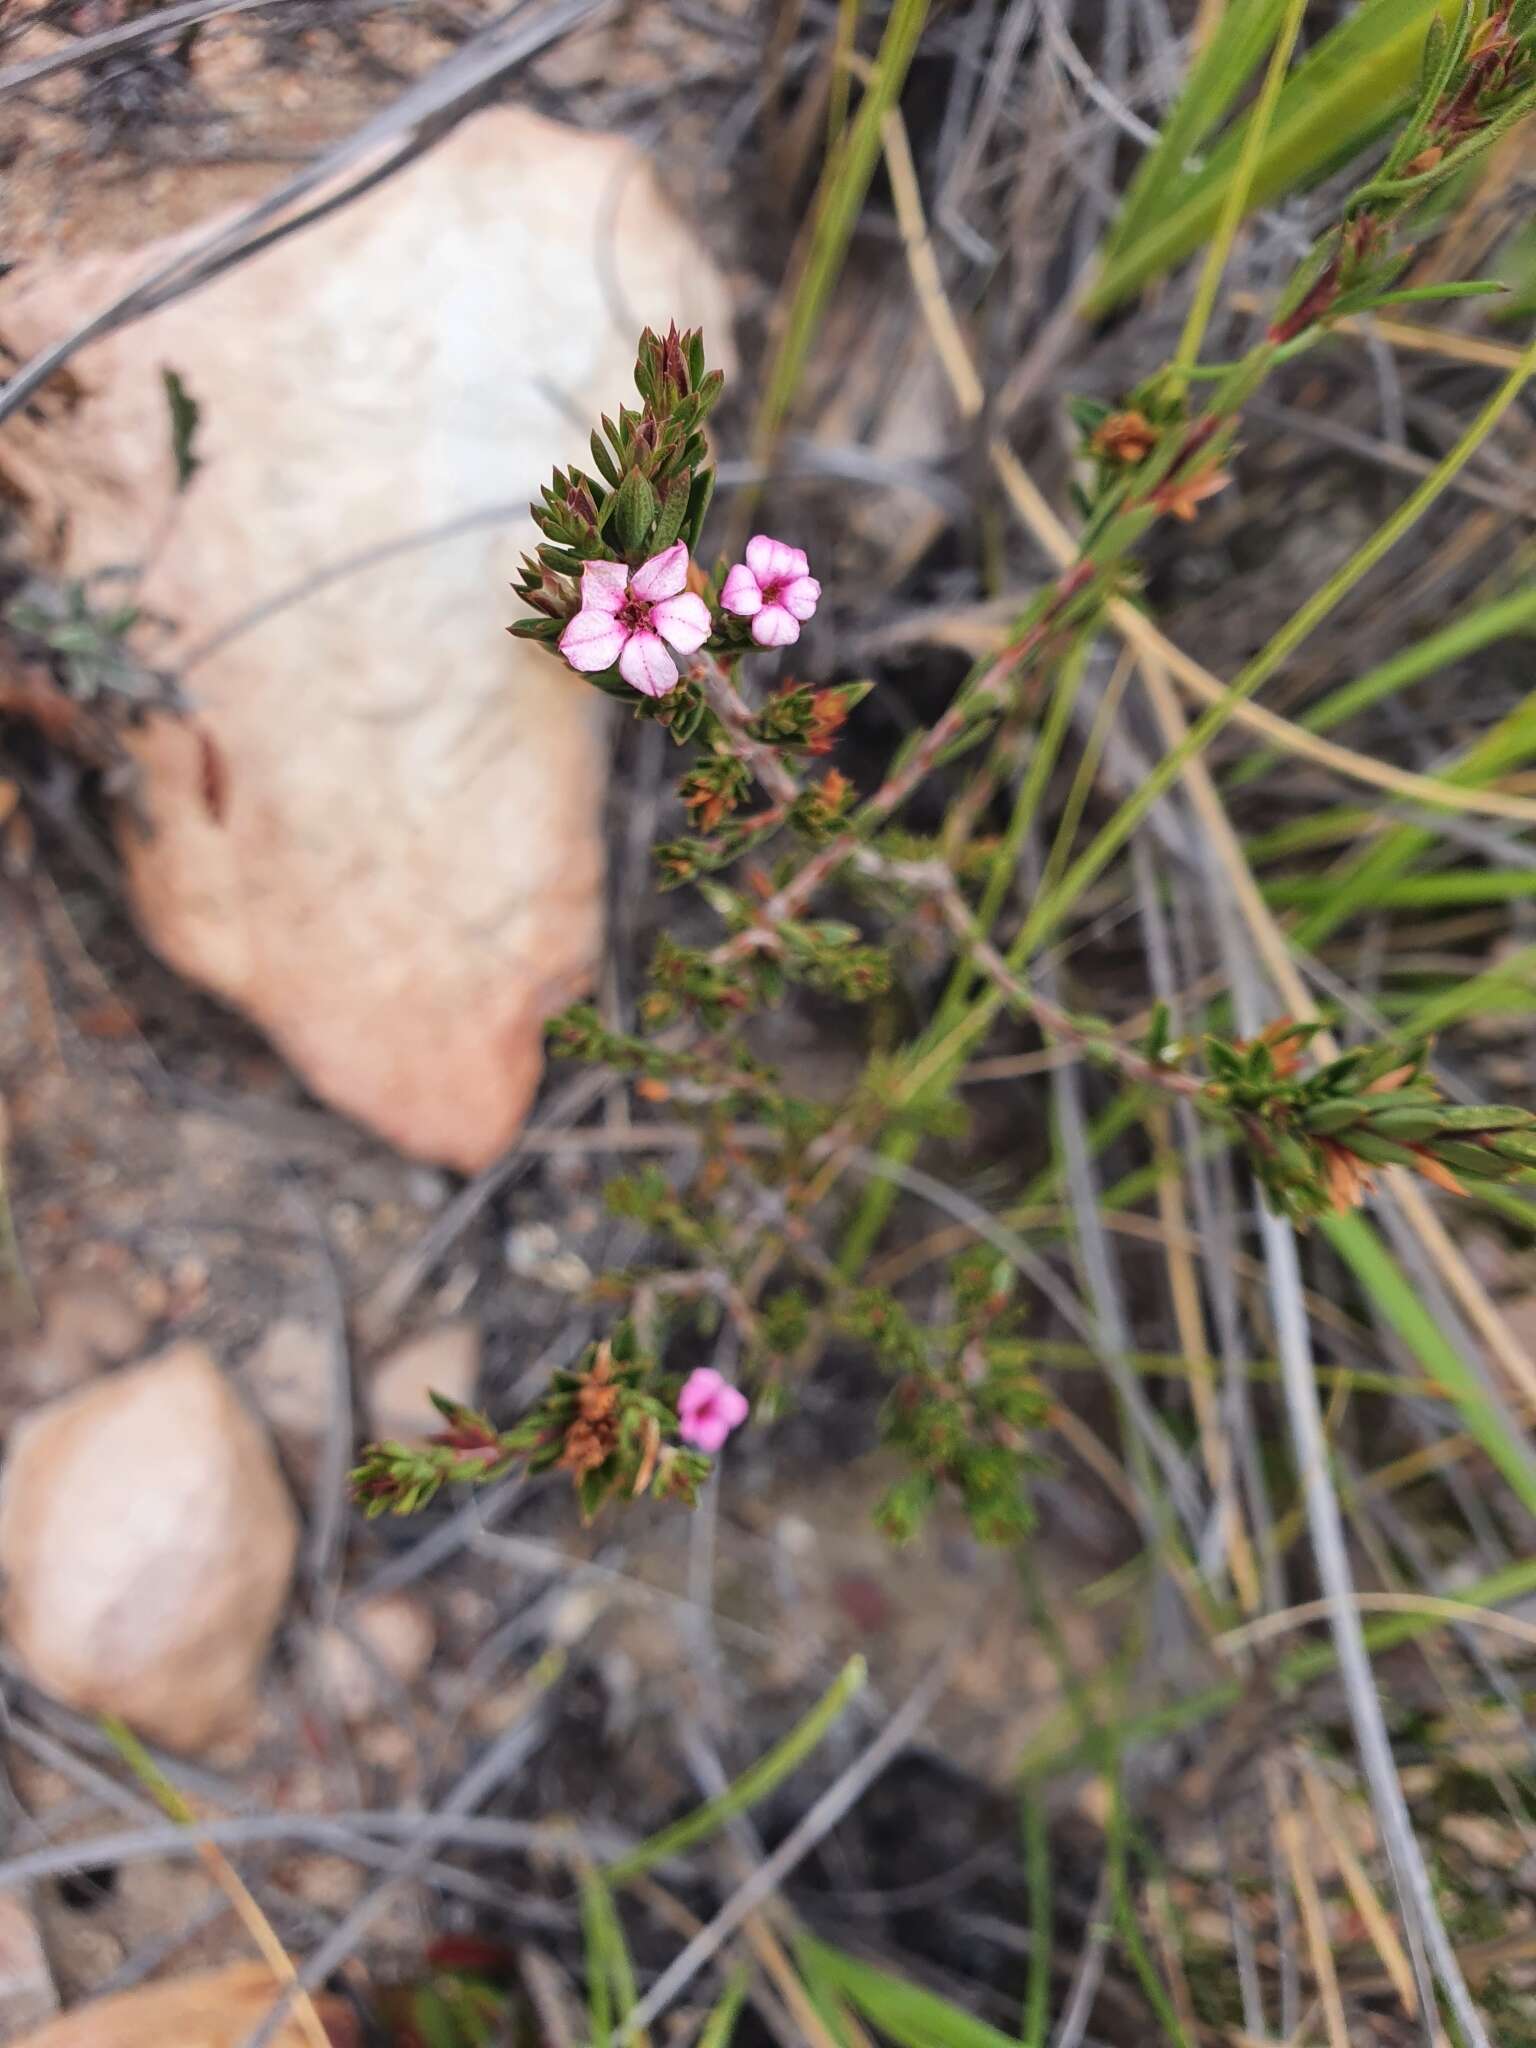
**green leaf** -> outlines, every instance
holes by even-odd
[[[651,553],[657,553],[671,546],[678,538],[685,524],[692,488],[690,472],[684,471],[671,479],[663,497],[659,516],[648,544]]]
[[[581,1874],[581,1906],[585,1945],[591,2048],[609,2048],[615,2021],[621,2027],[638,2001],[632,1964],[610,1891],[600,1874],[588,1868]]]
[[[767,1797],[817,1747],[866,1682],[865,1659],[855,1656],[848,1662],[825,1695],[785,1737],[721,1794],[668,1828],[649,1838],[603,1873],[610,1884],[624,1883],[715,1833],[730,1820]]]
[[[1199,248],[1213,231],[1239,155],[1246,121],[1235,121],[1205,161],[1189,168],[1188,154],[1231,104],[1267,48],[1279,10],[1278,0],[1237,0],[1165,127],[1176,139],[1166,156],[1161,143],[1137,180],[1104,250],[1100,271],[1085,300],[1085,314],[1094,319]],[[1357,12],[1327,35],[1291,75],[1282,92],[1253,181],[1250,211],[1315,179],[1363,147],[1409,100],[1418,82],[1429,23],[1456,13],[1455,0],[1367,0]]]
[[[590,445],[594,461],[603,478],[611,485],[616,486],[620,483],[620,472],[600,435],[595,430],[591,437]]]
[[[690,555],[697,556],[702,528],[715,486],[715,471],[711,468],[703,468],[694,475],[690,489],[688,504],[684,520],[683,535],[689,546]]]
[[[1158,140],[1139,165],[1118,217],[1106,239],[1103,255],[1106,264],[1132,247],[1146,226],[1166,210],[1171,195],[1190,178],[1194,153],[1219,124],[1273,43],[1286,0],[1240,0],[1226,10],[1218,27],[1195,62],[1180,97],[1166,117]]]
[[[833,286],[837,280],[879,155],[881,124],[888,112],[897,105],[928,14],[929,0],[893,0],[869,82],[853,120],[826,169],[814,202],[809,240],[767,378],[752,441],[753,452],[760,456],[771,450],[791,404]]]
[[[465,2037],[441,1995],[433,1987],[421,1986],[413,1993],[411,2008],[411,2023],[424,2048],[466,2048]]]
[[[178,372],[170,367],[162,367],[161,376],[169,411],[172,453],[178,494],[185,490],[202,462],[194,450],[194,443],[201,416],[200,406],[191,395]]]
[[[656,495],[648,480],[636,471],[630,471],[610,501],[612,528],[619,547],[627,555],[635,555],[644,545],[658,510]],[[605,507],[605,523],[609,510]]]
[[[820,1977],[848,1998],[869,2020],[901,2048],[1019,2048],[1016,2040],[937,1995],[808,1937],[795,1944],[797,1955],[803,1952]]]
[[[1491,1400],[1455,1345],[1445,1335],[1371,1225],[1365,1218],[1353,1214],[1324,1218],[1318,1227],[1348,1266],[1384,1318],[1416,1356],[1428,1376],[1442,1386],[1458,1410],[1463,1424],[1507,1479],[1528,1510],[1536,1511],[1536,1463],[1509,1417]]]
[[[1489,602],[1476,604],[1439,630],[1420,640],[1364,676],[1333,690],[1297,719],[1308,732],[1325,733],[1394,692],[1508,635],[1536,631],[1536,582]],[[1249,758],[1232,777],[1234,786],[1247,782],[1280,759],[1266,750]]]
[[[750,1971],[743,1965],[734,1972],[720,2001],[711,2013],[699,2038],[698,2048],[728,2048],[750,1981]]]

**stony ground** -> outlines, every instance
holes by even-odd
[[[1026,1947],[1013,1767],[1063,1708],[1062,1660],[1082,1680],[1122,1647],[1131,1600],[1078,1601],[1135,1549],[1130,1518],[1072,1463],[1045,1475],[1036,1563],[1066,1637],[1052,1652],[1037,1631],[1036,1587],[942,1518],[916,1550],[894,1554],[870,1522],[891,1470],[876,1441],[881,1381],[858,1357],[829,1359],[793,1416],[740,1442],[697,1517],[646,1508],[586,1530],[559,1484],[514,1485],[415,1525],[363,1524],[345,1504],[343,1474],[363,1435],[425,1427],[428,1384],[512,1414],[601,1327],[589,1281],[633,1246],[602,1206],[616,1107],[561,1120],[569,1073],[553,1074],[525,1148],[480,1180],[417,1165],[313,1100],[260,1036],[156,961],[132,926],[106,824],[101,761],[28,730],[0,758],[0,1071],[8,1200],[41,1326],[23,1313],[0,1366],[0,1425],[177,1345],[197,1345],[261,1418],[299,1523],[239,1519],[240,1472],[226,1570],[238,1611],[261,1547],[294,1545],[294,1585],[254,1691],[176,1774],[198,1807],[251,1824],[239,1862],[289,1949],[307,1955],[350,1925],[354,1975],[380,1981],[415,1970],[432,1936],[494,1925],[577,1976],[581,1946],[569,1884],[540,1848],[449,1834],[403,1882],[382,1893],[379,1845],[343,1817],[386,1813],[414,1826],[488,1760],[481,1816],[508,1826],[574,1817],[596,1840],[633,1839],[714,1790],[781,1736],[857,1653],[871,1684],[810,1771],[757,1816],[769,1847],[867,1738],[941,1670],[946,1683],[921,1734],[790,1890],[794,1910],[831,1938],[886,1955],[1015,2027]],[[861,773],[946,695],[1040,565],[1016,537],[974,516],[976,454],[950,426],[878,184],[774,490],[855,595],[827,606],[826,674],[880,673],[849,768]],[[0,108],[0,259],[126,247],[252,196],[455,50],[483,21],[478,6],[337,12],[296,0],[269,21],[210,23],[183,53],[65,73]],[[761,360],[792,238],[781,194],[806,192],[815,105],[798,93],[818,12],[779,39],[757,9],[642,6],[560,40],[507,90],[545,113],[642,135],[727,273],[747,372]],[[1288,374],[1245,459],[1244,488],[1150,565],[1149,592],[1170,632],[1223,674],[1367,528],[1403,474],[1405,403],[1420,467],[1486,382],[1458,361],[1388,376],[1363,350]],[[38,1877],[21,1895],[46,1952],[48,1986],[0,1960],[0,2036],[56,1994],[66,2002],[250,1954],[217,1880],[188,1857],[118,1855]],[[1058,300],[1071,254],[1092,243],[1114,126],[1033,54],[1008,111],[1009,176],[972,192],[974,218],[1009,242],[1015,281],[995,338],[997,387]],[[161,1825],[90,1719],[34,1685],[7,1651],[0,1853],[14,1859]],[[1337,643],[1289,686],[1316,689],[1378,658],[1477,590],[1532,512],[1519,417],[1499,458],[1352,604]],[[1173,1904],[1211,1949],[1212,1811],[1233,1821],[1259,1866],[1267,1852],[1254,1758],[1294,1732],[1293,1708],[1258,1684],[1212,1742],[1150,1744],[1137,1794],[1173,1869]],[[650,892],[641,855],[667,799],[653,733],[621,732],[609,805],[611,995],[630,1000],[655,926],[691,912]],[[1116,323],[1048,371],[1018,430],[1044,484],[1068,467],[1057,399],[1068,385],[1109,395],[1164,350],[1183,305],[1154,302],[1134,333]],[[1518,642],[1449,690],[1413,693],[1361,742],[1423,767],[1509,706],[1525,686]],[[1441,1855],[1497,1908],[1467,1940],[1529,1940],[1531,1845],[1468,1801],[1443,1801]],[[1036,1102],[1011,1085],[1033,1055],[1010,1045],[974,1080],[975,1126],[947,1163],[978,1186],[1043,1156]],[[1105,1814],[1096,1780],[1064,1778],[1052,1806],[1062,1944],[1070,1962],[1097,1912]],[[818,1004],[775,1017],[763,1044],[809,1094],[846,1089],[862,1054]],[[1530,916],[1520,907],[1375,936],[1437,972],[1470,972]],[[915,75],[907,113],[920,149],[958,154],[945,122],[968,46],[961,10]],[[642,1970],[662,1966],[735,1874],[726,1860],[649,1907],[634,1931]],[[1510,1100],[1529,1093],[1530,1019],[1516,1015],[1458,1038],[1454,1056]],[[1489,1230],[1471,1240],[1480,1271],[1528,1328],[1529,1258]],[[1120,995],[1142,968],[1111,923],[1081,966],[1091,988]],[[1244,820],[1256,831],[1338,795],[1303,769]],[[1112,1971],[1100,2024],[1146,2039],[1139,1994]],[[1262,288],[1299,230],[1296,212],[1258,233],[1252,283]],[[116,25],[132,8],[69,9],[68,33]],[[1149,736],[1135,726],[1110,779],[1134,780]],[[0,63],[62,39],[48,24],[0,50]],[[1423,1705],[1420,1672],[1395,1671],[1405,1717]],[[728,458],[745,444],[746,403],[721,424]],[[1263,1967],[1280,1971],[1287,1929],[1265,1926]],[[11,532],[8,578],[40,566]],[[1417,1793],[1429,1809],[1444,1782],[1426,1760]],[[307,1841],[284,1836],[274,1816],[315,1821]],[[1324,966],[1361,969],[1353,936]]]

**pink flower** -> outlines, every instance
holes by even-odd
[[[737,616],[751,619],[753,639],[763,647],[787,646],[798,640],[801,624],[814,614],[821,594],[821,583],[809,574],[805,552],[762,534],[753,537],[746,547],[746,561],[731,568],[721,591],[721,607]]]
[[[718,1452],[731,1432],[746,1419],[750,1406],[745,1396],[712,1368],[702,1367],[692,1371],[677,1397],[681,1436],[684,1442],[709,1453]]]
[[[687,545],[679,540],[632,572],[621,562],[589,561],[583,567],[581,608],[568,622],[559,640],[560,651],[575,670],[596,674],[616,665],[624,682],[652,699],[667,695],[678,682],[678,668],[667,648],[690,654],[703,644],[713,625],[704,599],[685,590],[688,565]]]

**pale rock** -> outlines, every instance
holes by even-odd
[[[38,1928],[22,1899],[12,1894],[0,1894],[0,2041],[14,2041],[18,2029],[38,2024],[57,2010],[58,1996]]]
[[[283,1874],[285,1884],[298,1898],[337,1919],[353,1907],[369,1882],[369,1873],[349,1859],[339,1855],[318,1854],[305,1856]]]
[[[265,1434],[201,1345],[182,1342],[150,1361],[46,1405],[15,1425],[0,1483],[0,1623],[23,1670],[36,1683],[80,1712],[117,1714],[141,1733],[174,1749],[198,1750],[233,1732],[251,1712],[255,1683],[290,1582],[298,1535],[296,1517]]]
[[[15,2042],[13,2048],[241,2048],[260,2031],[274,2001],[274,1978],[266,1962],[244,1961],[220,1969],[148,1984],[85,2005]],[[360,2036],[350,2008],[339,1998],[324,1993],[315,1999],[317,2014],[337,2048],[353,2048]],[[309,2048],[314,2033],[290,2014],[272,2037],[272,2048]]]
[[[435,1629],[428,1607],[407,1592],[396,1592],[362,1602],[348,1615],[346,1627],[334,1623],[318,1632],[313,1646],[317,1675],[327,1705],[349,1722],[363,1722],[392,1700],[393,1685],[407,1690],[424,1672],[435,1648]]]
[[[357,1730],[353,1745],[358,1760],[371,1769],[404,1779],[420,1766],[412,1734],[395,1720],[381,1719]]]
[[[724,286],[633,146],[504,106],[479,113],[377,190],[78,355],[74,387],[0,430],[0,464],[40,535],[63,523],[63,574],[151,558],[136,597],[146,618],[172,622],[143,644],[156,668],[171,668],[257,605],[315,585],[197,660],[186,674],[197,724],[158,719],[130,738],[152,834],[125,825],[121,841],[138,919],[165,959],[257,1020],[316,1093],[420,1158],[472,1171],[502,1152],[523,1117],[542,1070],[542,1019],[590,983],[601,945],[603,699],[545,651],[507,635],[517,557],[533,536],[523,508],[555,464],[587,459],[585,422],[628,401],[638,326],[703,321],[719,361],[727,344]],[[2,338],[18,354],[51,342],[167,256],[160,244],[8,280]],[[162,370],[170,366],[201,408],[197,474],[176,502]],[[506,512],[474,528],[327,578],[340,563],[495,505]]]
[[[443,1418],[429,1398],[434,1391],[464,1405],[473,1405],[480,1367],[481,1341],[478,1327],[467,1319],[441,1323],[395,1346],[375,1367],[368,1395],[374,1436],[414,1444],[444,1427]]]
[[[84,1269],[63,1274],[43,1291],[44,1324],[51,1342],[78,1358],[88,1371],[115,1364],[135,1355],[141,1349],[148,1331],[145,1315],[127,1283],[103,1272]]]
[[[125,1284],[108,1274],[89,1270],[72,1270],[55,1277],[40,1290],[41,1328],[17,1338],[0,1355],[0,1428],[36,1404],[74,1389],[103,1369],[135,1354],[142,1346],[147,1330],[146,1319]]]

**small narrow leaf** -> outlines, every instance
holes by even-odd
[[[168,406],[171,435],[171,447],[178,494],[184,492],[201,464],[201,459],[195,451],[194,444],[201,416],[200,406],[190,393],[178,371],[162,366],[161,375]]]

